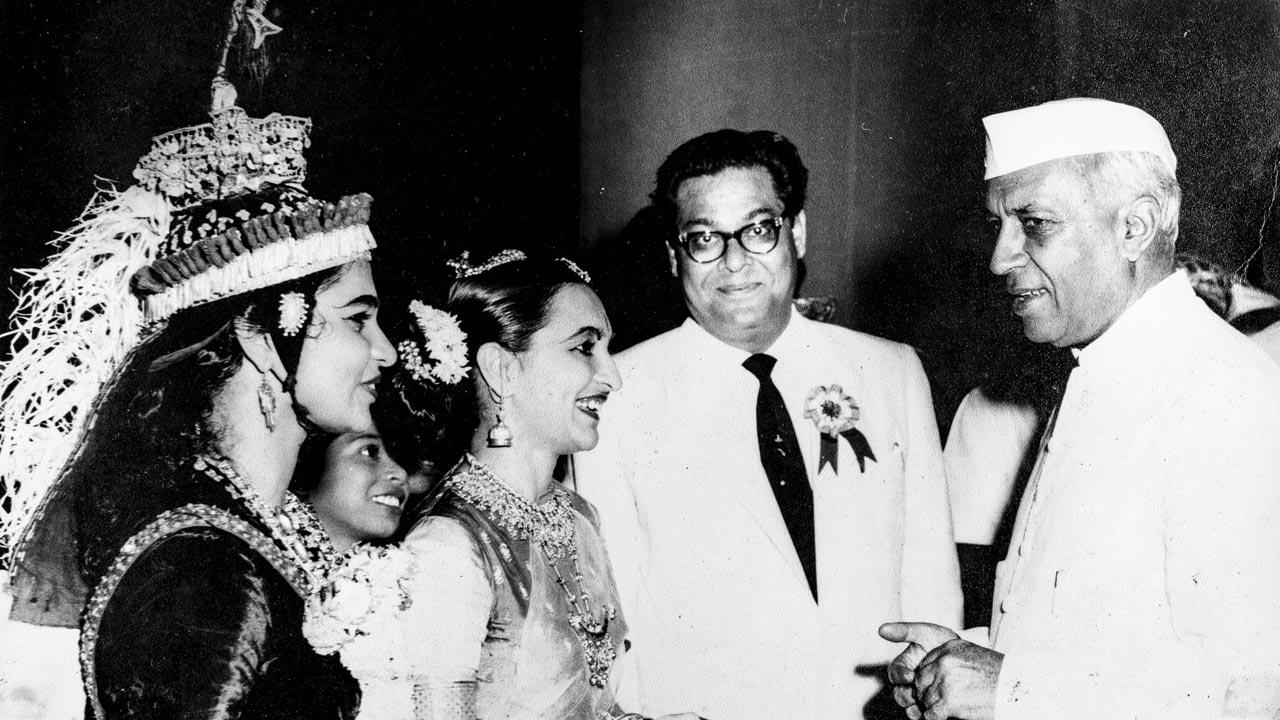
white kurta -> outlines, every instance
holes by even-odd
[[[578,490],[596,505],[632,632],[641,712],[650,715],[691,710],[710,718],[820,719],[862,716],[862,707],[882,683],[874,666],[886,663],[897,650],[876,636],[879,623],[902,618],[924,618],[954,626],[962,615],[958,573],[937,430],[928,385],[918,359],[909,347],[793,315],[769,353],[778,359],[772,376],[785,400],[798,436],[813,489],[819,602],[815,604],[759,458],[755,422],[758,380],[740,365],[749,355],[717,340],[691,321],[618,356],[624,384],[602,410],[600,447],[576,457]],[[848,443],[839,439],[838,472],[818,469],[820,436],[812,421],[803,417],[803,404],[812,387],[839,384],[860,406],[859,427],[875,455],[862,472]]]
[[[964,397],[955,414],[943,453],[957,543],[992,545],[1009,503],[1016,502],[1015,491],[1024,461],[1035,441],[1039,417],[1035,407],[1030,404],[995,400],[976,387]]]
[[[1280,700],[1280,412],[1280,368],[1197,299],[1183,275],[1178,272],[1150,290],[1078,356],[1054,426],[1020,506],[1009,553],[998,569],[990,641],[1005,657],[998,688],[997,718],[1150,718],[1273,717]]]

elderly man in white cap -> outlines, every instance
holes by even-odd
[[[998,232],[990,269],[1003,277],[1029,339],[1074,349],[1078,363],[1042,442],[1038,462],[1021,502],[1008,555],[998,568],[991,626],[963,633],[924,623],[891,623],[880,628],[885,639],[910,643],[889,668],[897,699],[911,718],[1143,718],[1280,717],[1280,439],[1280,371],[1265,355],[1195,297],[1184,273],[1173,269],[1180,191],[1175,178],[1176,160],[1160,124],[1137,108],[1095,99],[1070,99],[987,117],[987,205]]]

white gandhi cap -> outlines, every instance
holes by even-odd
[[[1173,174],[1176,170],[1176,158],[1163,128],[1158,121],[1142,110],[1128,105],[1094,98],[1070,98],[988,116],[983,119],[986,132],[986,180],[1051,160],[1094,153],[1125,151],[1144,151],[1154,154],[1164,162]]]

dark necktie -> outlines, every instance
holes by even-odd
[[[797,436],[780,392],[770,376],[777,359],[766,354],[755,354],[743,362],[743,366],[759,379],[760,386],[756,407],[757,431],[761,461],[816,602],[817,599],[816,554],[815,550],[813,497]]]

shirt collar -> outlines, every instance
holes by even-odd
[[[712,335],[690,318],[686,318],[680,330],[689,337],[689,351],[709,364],[720,365],[739,365],[753,354],[728,344]],[[793,305],[790,311],[791,315],[783,332],[765,352],[781,362],[794,358],[803,353],[806,346],[805,337],[807,321]]]
[[[1104,368],[1132,362],[1135,353],[1149,351],[1153,340],[1177,325],[1177,318],[1185,314],[1188,302],[1199,302],[1184,271],[1179,269],[1150,288],[1132,305],[1123,312],[1103,334],[1083,348],[1071,350],[1081,368]]]

